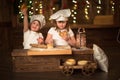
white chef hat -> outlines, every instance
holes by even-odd
[[[70,18],[71,13],[70,9],[63,9],[61,10],[60,10],[50,16],[50,20],[53,19],[55,19],[57,21],[67,21],[68,19],[69,16]]]
[[[46,24],[45,17],[43,15],[37,14],[39,15],[35,15],[31,16],[30,23],[34,21],[34,20],[38,20],[41,24],[41,28]]]

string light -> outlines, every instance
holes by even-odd
[[[42,14],[43,14],[43,10],[44,12],[43,7],[44,7],[43,4],[43,0],[20,0],[18,7],[20,9],[22,3],[25,2],[27,3],[27,5],[29,12],[28,11],[29,18],[34,14],[39,14],[37,13]],[[78,4],[78,0],[72,0],[72,4],[73,4],[71,11],[72,12],[71,16],[72,20],[72,23],[77,23],[77,15],[79,14],[76,12],[80,10],[77,10],[79,5]],[[84,17],[86,20],[90,20],[90,14],[91,2],[90,4],[89,0],[84,0],[86,4],[85,3],[84,13]],[[115,7],[115,3],[114,0],[110,0],[109,2],[110,6],[109,4],[110,8],[111,14],[114,14],[115,9],[114,5]],[[96,7],[97,10],[96,11],[97,14],[101,14],[102,6],[102,0],[98,0],[98,5]],[[52,11],[53,12],[57,10],[57,7],[53,5],[53,6],[50,7]],[[22,19],[24,18],[20,10],[19,12],[19,18]]]
[[[72,0],[73,5],[73,9],[71,10],[72,14],[71,17],[72,15],[73,21],[71,22],[75,23],[78,21],[76,21],[77,9],[78,6],[77,5],[77,0]]]
[[[86,3],[84,11],[86,20],[87,20],[91,19],[89,18],[89,14],[90,2],[87,0],[86,1]]]
[[[24,1],[20,0],[21,3]]]
[[[55,10],[57,8],[53,7],[52,10]]]
[[[97,14],[100,14],[101,12],[101,8],[102,10],[101,5],[101,0],[98,0],[98,4],[96,8],[97,8]]]
[[[23,18],[23,15],[21,11],[19,11],[19,16],[20,20],[24,19]],[[20,10],[21,6],[22,5],[18,5],[19,10]],[[20,0],[20,4],[22,4],[23,0]]]
[[[28,10],[30,11],[28,11],[28,15],[29,19],[33,14],[39,14],[37,13],[42,14],[43,14],[43,1],[41,0],[42,1],[37,0],[39,1],[27,0],[26,1],[28,2],[26,2]],[[23,20],[24,17],[21,11],[19,11],[19,19],[22,20]],[[20,0],[18,7],[20,9],[22,3],[24,3],[24,0]],[[35,6],[33,6],[34,3]]]
[[[33,1],[31,0],[29,0],[28,2],[29,14],[28,12],[29,15],[29,19],[33,14],[33,3],[32,5]]]
[[[39,13],[42,14],[43,14],[43,3],[44,2],[40,1],[39,8]]]
[[[115,2],[112,0],[110,2],[111,9],[111,13],[114,14],[115,9],[114,4],[115,6]]]

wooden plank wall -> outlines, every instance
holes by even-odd
[[[120,29],[120,28],[116,28],[112,27],[110,28],[100,28],[88,29],[86,30],[87,34],[86,32],[87,36],[87,45],[90,47],[92,47],[93,44],[96,44],[102,47],[107,47],[120,46],[120,45],[117,41],[118,30]]]
[[[1,79],[4,80],[11,80],[12,75],[11,77],[12,73],[11,75],[12,71],[12,67],[11,62],[12,64],[11,55],[11,51],[12,47],[11,42],[11,23],[6,23],[8,22],[2,23],[4,22],[0,23],[0,71]]]
[[[0,22],[10,22],[11,20],[11,6],[12,8],[11,4],[12,5],[11,1],[13,0],[9,1],[11,0],[0,0]]]
[[[12,48],[11,43],[11,28],[12,24],[9,22],[0,22],[0,50],[2,50],[6,51],[11,49]]]

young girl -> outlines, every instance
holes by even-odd
[[[24,5],[23,4],[21,10],[24,16],[24,30],[23,28],[24,34],[24,39],[23,43],[24,49],[30,49],[31,48],[30,44],[40,44],[44,43],[44,39],[42,33],[39,32],[41,28],[45,25],[46,21],[45,23],[45,17],[42,15],[35,15],[31,16],[30,22],[30,26],[28,22],[27,7]]]
[[[49,17],[51,18],[49,19],[54,19],[56,24],[55,27],[51,27],[49,31],[48,32],[45,42],[47,43],[45,44],[49,44],[53,43],[55,47],[56,46],[61,45],[66,45],[75,46],[75,41],[74,34],[70,27],[68,23],[68,18],[71,14],[70,9],[62,9],[64,10],[60,10],[55,13]]]

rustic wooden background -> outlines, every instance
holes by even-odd
[[[22,33],[23,35],[22,31],[22,27],[17,26],[16,23],[16,18],[14,13],[13,15],[13,5],[12,1],[15,1],[13,0],[0,0],[0,70],[1,80],[3,77],[3,80],[10,80],[12,74],[11,53],[13,49],[18,48],[22,48],[22,42],[23,38]],[[112,47],[116,47],[119,48],[120,46],[120,45],[116,40],[117,35],[119,28],[119,26],[117,25],[115,25],[120,23],[120,8],[117,7],[120,5],[120,0],[115,0],[116,4],[116,11],[114,16],[115,18],[114,22],[117,23],[114,25],[106,27],[108,28],[103,28],[105,27],[99,25],[99,28],[93,28],[95,27],[91,28],[87,27],[86,31],[87,33],[87,46],[91,48],[93,43],[97,44],[101,47],[103,47],[110,48],[108,52],[110,53],[111,52],[110,49],[113,49],[112,53],[107,56],[109,56],[111,61],[113,61],[113,57],[117,59],[114,60],[118,60],[119,59],[118,54],[113,55],[115,54],[114,53],[116,49]],[[45,36],[48,29],[45,28],[43,33]],[[115,66],[114,64],[114,67],[115,69],[117,65],[118,67],[117,62]],[[74,29],[73,30],[76,34],[76,30]],[[110,65],[112,65],[111,62]],[[117,56],[118,58],[116,58]]]

